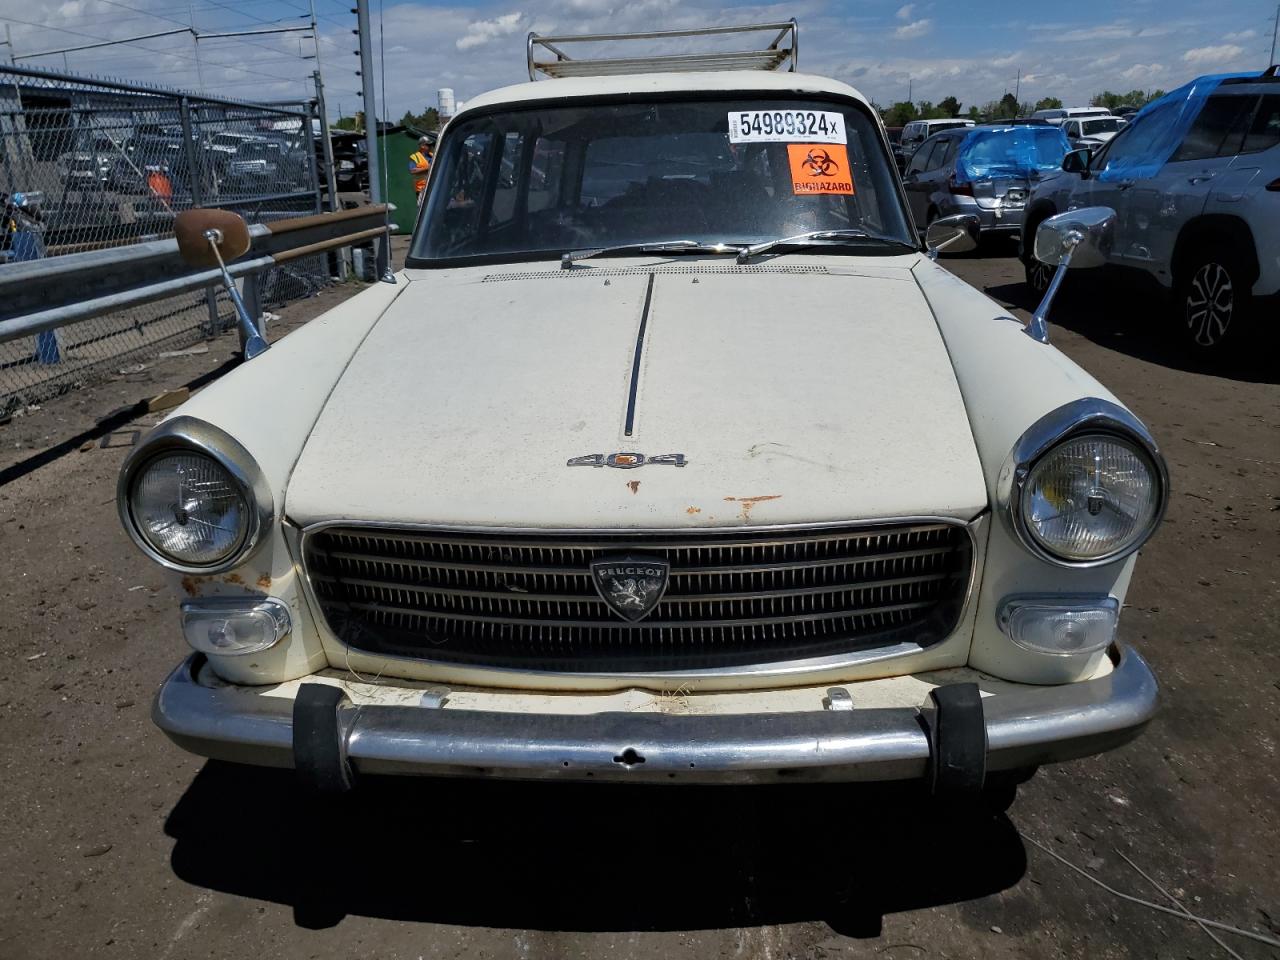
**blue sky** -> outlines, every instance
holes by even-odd
[[[1014,89],[1019,69],[1023,101],[1054,95],[1068,102],[1083,102],[1100,89],[1171,88],[1204,73],[1265,67],[1275,6],[1272,0],[1227,0],[1212,7],[1186,0],[1132,0],[1124,4],[1099,2],[954,3],[875,0],[726,6],[700,0],[552,0],[454,5],[373,0],[375,53],[380,38],[384,49],[388,118],[433,104],[437,87],[450,86],[462,100],[493,87],[525,79],[524,36],[530,30],[567,33],[674,28],[798,18],[802,69],[843,79],[883,105],[908,96],[936,101],[951,94],[967,105],[980,105]],[[193,10],[197,26],[207,32],[307,23],[307,0],[133,0],[0,0],[0,19],[8,23],[17,55],[185,26]],[[314,44],[295,35],[201,41],[200,50],[206,91],[250,99],[286,99],[308,93]],[[70,69],[194,89],[199,86],[192,37],[181,35],[136,44],[67,54]],[[315,0],[331,114],[358,108],[354,19],[349,0]],[[61,68],[62,55],[25,62]]]

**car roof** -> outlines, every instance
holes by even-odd
[[[756,71],[722,71],[718,72],[690,72],[549,79],[497,88],[470,99],[454,120],[488,108],[515,104],[528,105],[543,103],[554,105],[567,98],[621,95],[680,93],[790,93],[800,96],[818,94],[845,97],[869,107],[867,99],[854,88],[829,78],[801,73]]]

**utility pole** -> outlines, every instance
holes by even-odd
[[[359,48],[358,53],[361,65],[362,93],[366,139],[366,152],[369,169],[370,199],[373,204],[383,203],[380,176],[377,109],[374,78],[368,0],[356,0],[356,11],[358,22]],[[389,223],[388,233],[376,241],[376,271],[381,279],[394,283],[394,278],[389,267]]]
[[[194,13],[194,0],[188,0],[189,16],[190,25],[193,38],[194,56],[196,67],[199,90],[202,94],[205,88],[205,84],[199,50],[199,34],[196,27]]]
[[[7,47],[10,66],[15,64],[13,47],[11,37],[10,25],[6,23],[5,26],[5,46]]]
[[[1017,74],[1015,90],[1015,100],[1020,103],[1020,74],[1021,72],[1019,67]]]
[[[909,82],[908,103],[912,103],[913,78],[909,78]]]

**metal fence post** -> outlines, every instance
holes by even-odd
[[[319,171],[314,148],[315,136],[315,101],[305,101],[306,116],[303,122],[305,126],[305,132],[301,138],[306,150],[307,162],[307,167],[314,193],[314,213],[323,213],[322,190]]]
[[[191,199],[191,206],[201,206],[203,202],[203,169],[196,152],[194,128],[191,117],[192,109],[189,99],[183,96],[179,103],[179,112],[184,144],[183,153],[187,169],[187,178]],[[217,300],[217,287],[212,285],[206,288],[205,298],[208,317],[208,335],[214,335],[219,331],[221,324]]]
[[[325,169],[326,185],[329,197],[329,210],[334,213],[340,208],[337,193],[337,181],[331,134],[324,95],[324,89],[321,75],[318,69],[313,74],[316,93],[316,106],[321,128],[321,135]],[[348,261],[349,251],[344,248],[333,253],[337,266],[339,280],[345,282],[348,277]]]
[[[188,97],[181,97],[179,104],[180,119],[183,138],[183,151],[187,172],[186,177],[191,206],[203,206],[203,194],[200,169],[194,143],[194,130],[191,118],[191,106]]]

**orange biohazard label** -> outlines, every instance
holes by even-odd
[[[788,143],[787,148],[794,195],[853,195],[855,191],[848,160],[847,147],[841,144],[800,144]]]

